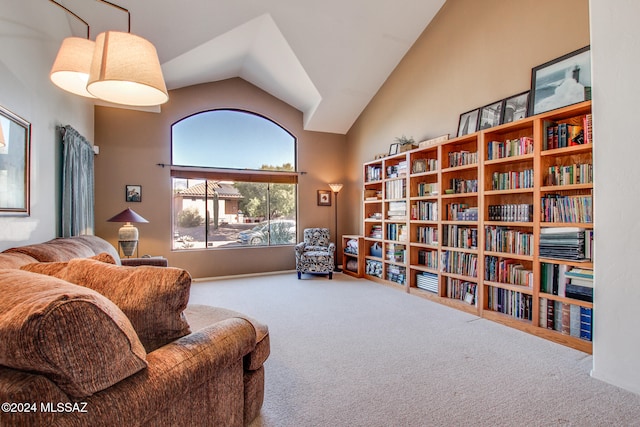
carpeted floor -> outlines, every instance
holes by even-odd
[[[219,306],[239,311],[266,323],[270,327],[271,354],[265,365],[266,375],[265,400],[260,417],[252,423],[252,427],[361,426],[640,426],[640,396],[617,388],[589,377],[592,356],[376,283],[338,274],[330,281],[326,277],[305,275],[298,281],[294,272],[284,274],[193,283],[190,303]]]

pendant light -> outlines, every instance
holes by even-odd
[[[97,36],[87,87],[88,92],[100,99],[115,103],[136,106],[149,106],[162,104],[168,101],[168,95],[156,50],[152,43],[141,37],[128,33],[113,31],[107,31]]]
[[[86,39],[75,37],[69,37],[64,39],[55,60],[50,72],[50,79],[54,84],[62,89],[80,96],[91,98],[96,98],[85,89],[89,78],[90,65],[93,57],[95,42],[90,40],[90,31],[88,23],[71,11],[62,5],[53,0],[50,0],[81,21],[87,26],[87,35]]]
[[[113,103],[134,106],[151,106],[163,104],[168,101],[168,94],[156,50],[151,42],[130,32],[131,26],[129,10],[105,0],[97,0],[128,13],[128,32],[109,31],[99,34],[94,42],[89,39],[89,25],[71,11],[54,0],[50,0],[87,25],[87,40],[73,36],[64,40],[55,61],[50,74],[52,82],[68,92]]]

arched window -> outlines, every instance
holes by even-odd
[[[224,109],[201,112],[178,121],[172,125],[172,160],[171,172],[173,184],[173,250],[296,244],[297,183],[296,161],[296,139],[289,132],[269,119],[250,112]]]

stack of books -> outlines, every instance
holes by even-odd
[[[593,270],[588,269],[576,268],[575,267],[565,273],[565,277],[569,280],[566,286],[565,293],[566,297],[589,302],[593,302]]]
[[[540,233],[540,251],[539,255],[542,257],[571,260],[583,260],[587,259],[585,252],[585,229],[574,227],[550,227],[548,228],[543,228]]]
[[[421,289],[431,292],[436,293],[438,292],[438,275],[436,274],[425,272],[421,272],[416,275],[416,286]]]

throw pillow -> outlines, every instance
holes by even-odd
[[[53,276],[60,278],[64,280],[65,278],[68,262],[40,262],[38,263],[32,263],[19,267],[22,270]],[[112,264],[116,264],[115,260],[109,253],[101,253],[89,258],[102,262]]]
[[[93,289],[110,299],[127,315],[146,350],[150,352],[191,332],[183,312],[188,304],[191,281],[190,275],[184,270],[171,267],[162,267],[142,266],[132,267],[113,265],[89,259],[76,259],[69,261],[64,280]]]
[[[146,367],[146,353],[131,324],[124,314],[115,304],[93,290],[71,284],[59,279],[16,269],[0,269],[0,292],[3,296],[0,300],[0,364],[11,368],[43,374],[51,379],[68,395],[81,398],[105,389],[128,377]]]

